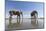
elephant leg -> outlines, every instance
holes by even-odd
[[[20,23],[20,15],[19,17],[19,25]]]
[[[17,25],[18,23],[18,15],[17,17]]]
[[[23,13],[22,15],[22,24],[23,22]]]
[[[9,18],[9,23],[11,26],[11,21],[12,17],[11,15]]]

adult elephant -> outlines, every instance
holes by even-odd
[[[12,17],[13,15],[17,15],[17,24],[20,24],[20,15],[22,15],[22,22],[23,20],[23,13],[20,11],[21,12],[17,11],[9,11],[10,16],[9,19],[9,23],[11,24]],[[19,17],[19,21],[18,19]]]
[[[36,11],[32,11],[31,14],[31,23],[36,24],[38,23],[38,12]]]

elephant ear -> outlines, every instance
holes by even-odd
[[[9,11],[10,15],[12,12],[13,11]]]
[[[35,15],[35,13],[38,14],[36,10],[34,10],[31,14],[31,16]]]

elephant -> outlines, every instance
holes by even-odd
[[[9,19],[9,23],[11,24],[12,17],[13,15],[17,15],[17,23],[20,24],[20,15],[22,15],[22,22],[23,20],[23,13],[18,11],[9,11],[10,16]],[[18,20],[19,17],[19,22]]]
[[[36,23],[37,25],[38,21],[38,12],[34,10],[34,11],[31,12],[31,23],[35,24]]]

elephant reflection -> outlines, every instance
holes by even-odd
[[[9,19],[9,23],[11,24],[12,17],[13,15],[17,15],[17,23],[20,24],[20,15],[22,15],[22,19],[23,19],[23,15],[22,12],[16,11],[9,11],[10,16]],[[19,21],[18,19],[19,17]]]
[[[38,20],[38,15],[37,11],[32,11],[31,16],[31,23],[36,23],[37,25],[38,21],[37,18]]]

